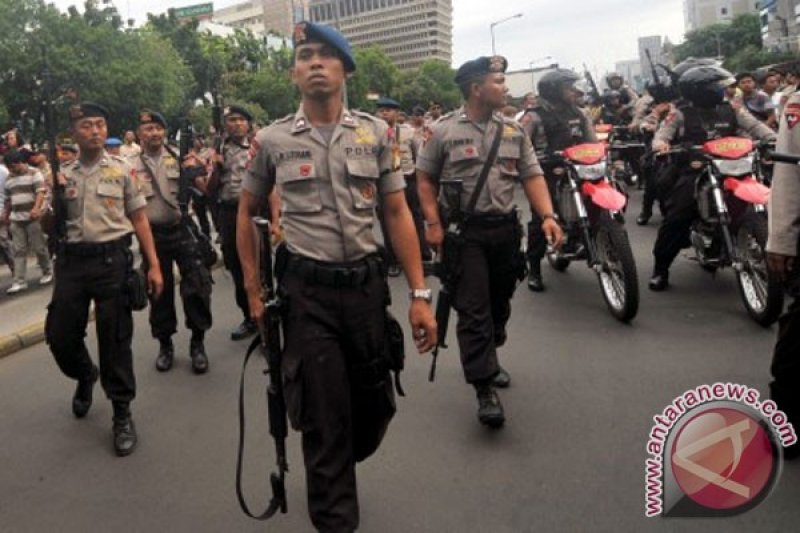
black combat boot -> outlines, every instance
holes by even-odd
[[[479,422],[491,428],[500,428],[505,422],[504,410],[494,387],[489,380],[488,382],[476,383],[475,387],[479,404],[478,413]]]
[[[542,277],[541,270],[541,261],[534,259],[529,260],[528,287],[532,292],[542,292],[545,288]]]
[[[116,455],[121,457],[131,454],[134,450],[137,444],[138,439],[134,424],[130,412],[128,402],[113,402],[113,444]]]
[[[257,330],[255,322],[249,319],[242,322],[236,329],[231,332],[231,340],[237,341],[245,339],[255,334]]]
[[[509,388],[511,380],[510,374],[506,370],[499,366],[499,370],[492,380],[492,386],[499,388]]]
[[[75,417],[82,418],[86,416],[92,404],[92,399],[93,387],[97,380],[99,372],[97,366],[93,365],[89,375],[79,380],[72,401],[72,410]]]
[[[669,286],[669,272],[667,268],[662,268],[657,265],[654,269],[653,274],[649,281],[649,289],[656,292],[660,292],[666,290]]]
[[[652,210],[650,209],[643,208],[636,220],[637,225],[643,226],[647,225],[649,221],[652,216]]]
[[[174,347],[171,338],[167,337],[159,340],[160,344],[159,352],[156,361],[156,367],[158,371],[163,372],[169,371],[172,367],[174,358]]]
[[[208,371],[209,363],[207,355],[205,351],[204,343],[203,332],[194,332],[190,344],[190,356],[192,363],[192,369],[195,374],[203,374]]]

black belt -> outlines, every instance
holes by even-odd
[[[517,221],[517,213],[513,210],[511,213],[499,215],[493,214],[477,214],[466,217],[465,222],[465,226],[488,227],[494,227],[500,225],[511,223]]]
[[[289,254],[286,271],[300,276],[308,283],[314,285],[319,285],[336,288],[354,288],[363,286],[371,279],[376,276],[383,276],[383,264],[379,256],[372,255],[358,261],[346,263],[332,263],[317,261],[294,254]]]
[[[89,257],[104,256],[116,252],[123,251],[129,248],[132,242],[130,234],[126,236],[112,241],[96,243],[67,243],[63,245],[63,253],[68,256],[85,257]]]

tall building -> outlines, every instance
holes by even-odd
[[[615,71],[622,75],[628,85],[640,93],[643,88],[643,79],[640,60],[636,59],[620,61],[615,63]]]
[[[762,0],[760,4],[761,33],[764,47],[771,50],[796,52],[800,51],[800,0]]]
[[[684,10],[685,28],[686,32],[698,30],[713,24],[729,22],[738,15],[749,13],[757,13],[759,9],[759,0],[684,0]]]
[[[247,0],[232,6],[214,11],[214,21],[237,28],[249,29],[255,32],[263,33],[270,32],[285,37],[290,37],[295,23],[307,18],[309,0]]]
[[[666,62],[662,56],[663,45],[661,36],[647,36],[638,38],[639,64],[639,69],[640,77],[644,80],[652,80],[652,71],[650,67],[650,63],[647,58],[648,51],[654,64],[662,63]]]
[[[414,69],[428,59],[439,59],[450,64],[452,60],[452,0],[310,0],[309,17],[311,21],[338,27],[354,47],[379,45],[399,69]]]

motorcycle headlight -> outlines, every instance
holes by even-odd
[[[713,163],[721,175],[736,177],[743,176],[752,173],[753,169],[753,156],[748,156],[740,159],[732,160],[714,159]]]
[[[585,180],[595,180],[604,177],[606,174],[606,162],[602,161],[593,165],[576,165],[576,171],[579,178]]]

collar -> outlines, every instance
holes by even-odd
[[[454,112],[460,122],[470,122],[474,124],[478,123],[470,119],[466,113],[465,107],[463,106]],[[488,122],[494,122],[497,124],[502,125],[503,121],[502,117],[496,112],[492,112],[492,113]]]
[[[296,134],[313,128],[310,122],[307,118],[301,106],[300,106],[294,117],[291,132],[292,134]],[[348,109],[343,108],[338,124],[345,127],[354,128],[359,125],[357,118]]]

